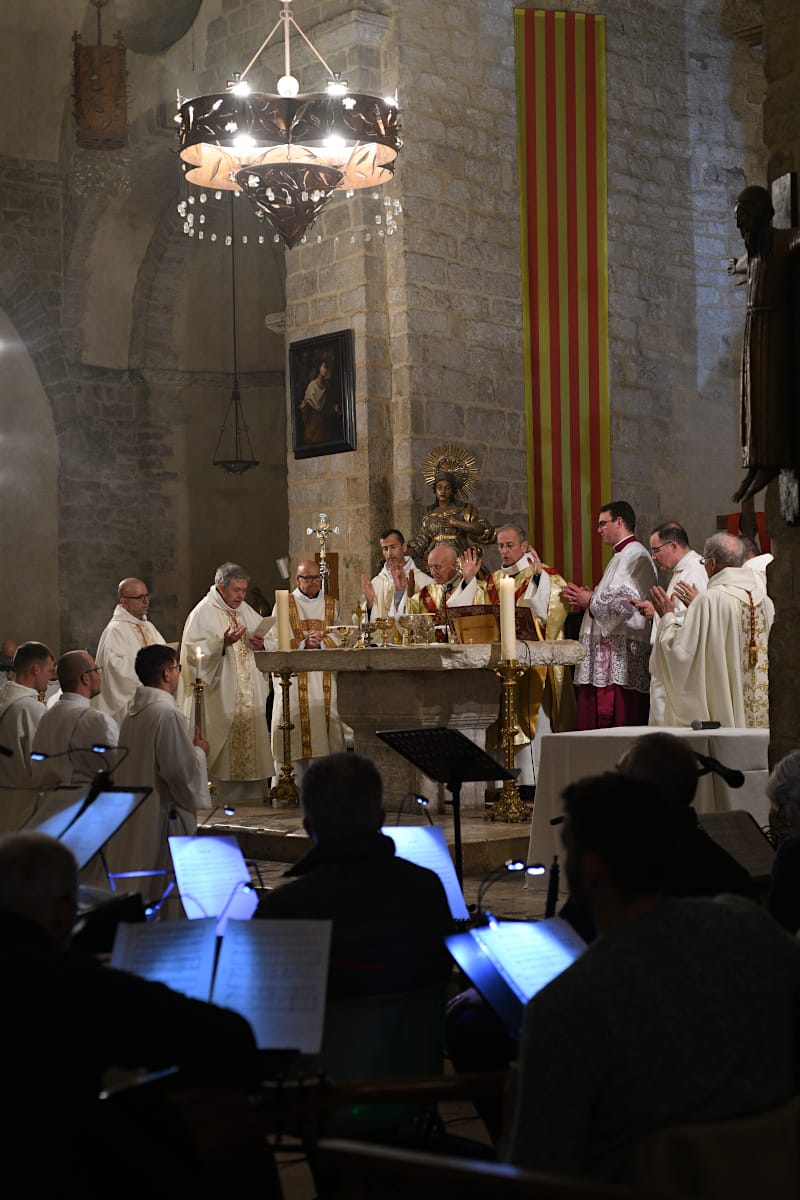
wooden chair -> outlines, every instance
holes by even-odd
[[[327,1176],[337,1180],[336,1190],[325,1194],[339,1200],[373,1200],[377,1195],[383,1200],[485,1200],[490,1196],[492,1200],[652,1200],[652,1194],[530,1172],[507,1165],[466,1158],[458,1158],[335,1139],[325,1139],[317,1146],[317,1154]]]

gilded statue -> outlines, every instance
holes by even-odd
[[[418,562],[424,560],[435,544],[443,541],[453,543],[459,550],[476,549],[496,541],[496,530],[480,517],[476,507],[467,500],[478,484],[476,461],[472,454],[451,445],[443,445],[429,452],[423,463],[424,481],[433,488],[434,502],[429,505],[418,532],[408,543],[408,551]]]

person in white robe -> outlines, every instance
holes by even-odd
[[[112,838],[104,852],[110,874],[134,871],[161,872],[138,879],[118,882],[122,890],[141,891],[146,901],[156,901],[167,889],[171,864],[168,836],[191,836],[197,831],[197,813],[211,808],[206,763],[210,745],[196,730],[192,737],[188,720],[175,701],[180,670],[175,650],[163,644],[144,648],[137,655],[135,667],[140,682],[120,731],[121,744],[128,748],[128,755],[114,772],[115,785],[125,787],[151,787],[152,792]]]
[[[379,573],[370,580],[366,575],[362,575],[362,588],[367,608],[368,619],[393,617],[407,612],[408,585],[411,578],[411,594],[433,583],[433,578],[416,566],[412,557],[408,554],[404,535],[398,529],[389,529],[380,534],[379,543],[384,560],[383,566]]]
[[[267,782],[273,773],[266,718],[267,678],[257,667],[254,652],[264,648],[264,637],[258,630],[264,618],[245,601],[250,577],[241,565],[228,562],[216,569],[214,585],[187,617],[182,636],[181,659],[186,691],[184,710],[190,721],[194,720],[195,700],[190,687],[198,678],[202,683],[203,732],[209,743],[208,773],[220,795],[229,803],[264,802]]]
[[[134,666],[136,655],[142,647],[155,644],[164,644],[165,640],[155,626],[147,619],[150,602],[150,594],[146,584],[140,579],[131,577],[122,580],[118,586],[118,602],[110,621],[101,634],[97,647],[96,662],[101,673],[100,693],[93,701],[94,707],[112,718],[117,726],[121,725],[138,684]]]
[[[578,638],[587,655],[576,669],[574,678],[577,708],[577,728],[581,730],[647,724],[649,708],[650,621],[634,606],[634,601],[646,599],[651,588],[658,581],[650,553],[635,537],[636,514],[626,501],[615,501],[601,507],[598,519],[598,532],[604,544],[613,547],[613,555],[594,591],[570,581],[561,593],[565,601],[585,610]]]
[[[306,766],[312,759],[345,750],[345,730],[338,713],[335,672],[297,672],[291,679],[290,688],[291,758],[296,778],[301,779]],[[298,563],[295,579],[296,587],[289,596],[289,612],[291,632],[290,648],[311,651],[324,647],[332,648],[338,644],[336,637],[327,630],[338,621],[338,605],[330,595],[323,595],[319,566],[313,559]],[[275,697],[271,728],[275,773],[279,775],[283,757],[283,691],[278,677],[274,677]],[[265,638],[265,649],[277,651],[277,630],[276,626]]]
[[[16,832],[30,819],[36,808],[37,788],[32,776],[31,751],[38,726],[46,711],[42,699],[55,672],[55,660],[48,647],[38,642],[25,642],[17,648],[13,661],[14,679],[6,682],[0,690],[0,745],[12,753],[0,755],[0,833]]]
[[[58,679],[61,687],[61,696],[54,705],[48,706],[39,723],[33,742],[33,751],[47,756],[43,761],[33,762],[33,781],[41,789],[69,788],[89,784],[100,770],[111,770],[119,756],[114,754],[93,753],[92,746],[118,747],[119,743],[119,730],[112,718],[92,707],[91,700],[99,693],[99,670],[92,655],[83,650],[73,650],[61,656],[57,664]]]
[[[443,641],[447,640],[446,608],[488,604],[486,585],[478,578],[481,562],[478,552],[473,548],[461,551],[455,542],[439,541],[428,555],[428,564],[434,582],[424,585],[412,595],[411,591],[415,583],[415,575],[409,575],[407,586],[407,613],[412,614],[430,613],[436,617],[437,634]]]
[[[758,573],[746,565],[740,537],[719,532],[707,540],[703,555],[709,579],[707,590],[692,597],[683,624],[675,617],[672,599],[660,588],[653,593],[653,601],[661,619],[654,651],[655,662],[666,693],[665,725],[689,726],[693,720],[718,721],[723,727],[766,728],[769,722],[768,667],[768,640],[775,610]]]
[[[488,602],[500,605],[499,585],[502,578],[513,578],[515,586],[515,604],[531,611],[545,640],[563,640],[564,624],[570,609],[561,596],[566,581],[552,568],[542,563],[538,553],[528,543],[524,529],[516,523],[498,526],[497,541],[502,567],[491,575],[486,586]],[[521,788],[534,788],[538,771],[542,734],[575,728],[575,699],[570,672],[562,667],[531,667],[518,684],[518,708],[519,728],[515,740],[515,765],[521,772],[517,782]]]
[[[689,602],[683,599],[687,588],[698,591],[704,591],[709,581],[702,556],[691,548],[686,530],[675,521],[667,521],[660,524],[651,531],[650,538],[651,557],[659,570],[671,572],[665,593],[673,600],[673,612],[677,622],[682,624]],[[632,601],[638,611],[651,620],[650,695],[649,725],[665,725],[665,693],[652,649],[655,645],[660,618],[650,598],[643,601]]]

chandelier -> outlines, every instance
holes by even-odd
[[[239,191],[249,199],[259,219],[267,221],[290,249],[296,245],[337,192],[380,186],[391,179],[400,145],[397,98],[382,98],[350,90],[347,81],[334,73],[300,28],[290,11],[291,0],[280,0],[281,10],[277,22],[244,70],[227,83],[227,91],[180,102],[177,116],[181,164],[187,182],[205,189]],[[246,80],[247,74],[282,24],[284,37],[284,74],[277,82],[277,94],[253,92]],[[330,76],[324,92],[300,93],[298,80],[291,74],[290,35],[293,26]]]

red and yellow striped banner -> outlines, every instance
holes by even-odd
[[[603,16],[515,8],[522,265],[524,323],[530,539],[544,559],[569,578],[592,585],[603,569],[602,544],[595,530],[599,505],[610,500],[605,102],[605,27]]]

